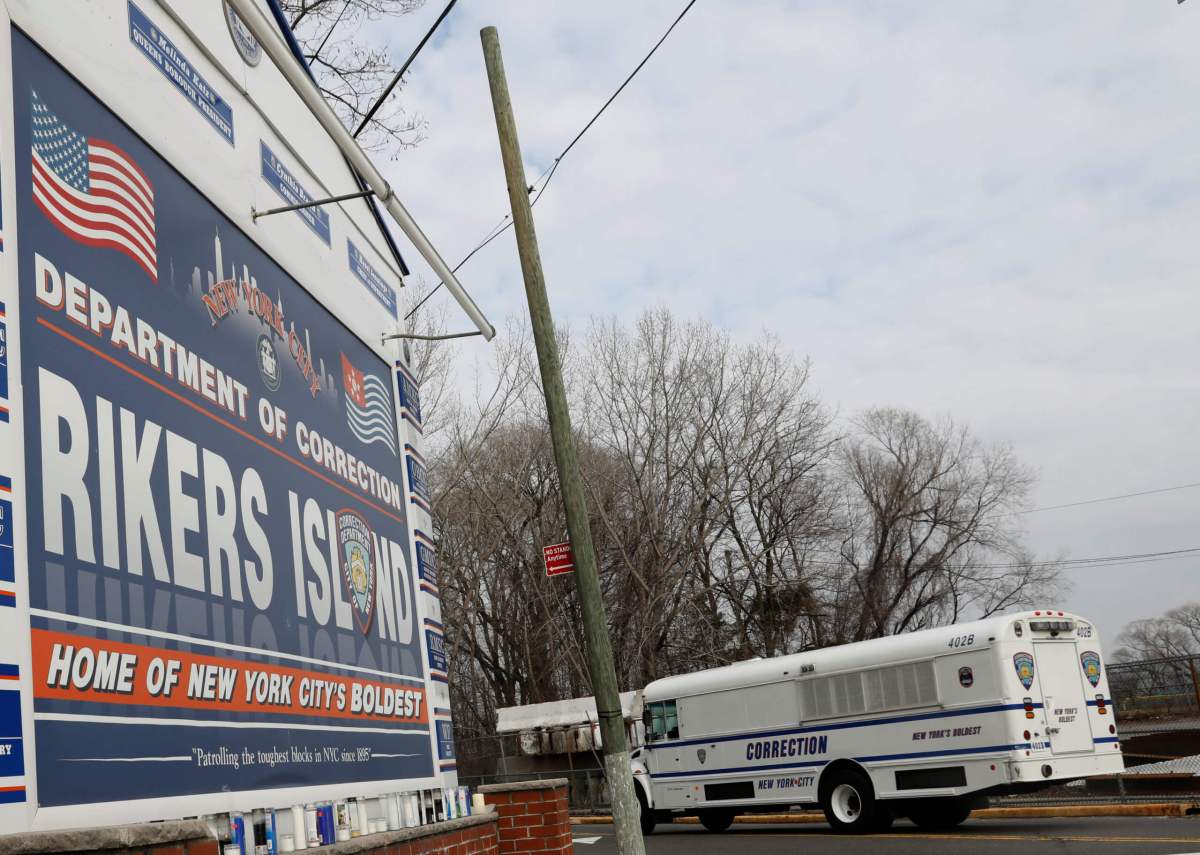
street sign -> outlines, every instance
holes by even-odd
[[[543,547],[544,560],[546,568],[546,575],[550,577],[575,572],[575,566],[570,542],[565,542]]]

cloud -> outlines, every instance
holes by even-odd
[[[581,326],[594,313],[629,317],[658,304],[707,318],[747,340],[769,329],[812,362],[824,396],[846,414],[877,403],[955,415],[991,440],[1010,442],[1042,475],[1033,503],[1043,505],[1193,481],[1200,472],[1194,437],[1200,418],[1195,372],[1200,294],[1193,229],[1200,220],[1200,119],[1192,106],[1199,68],[1200,7],[1161,3],[968,4],[932,3],[895,9],[883,4],[698,3],[640,75],[565,160],[535,212],[548,285],[557,319]],[[459,260],[506,213],[507,201],[477,30],[488,23],[499,29],[530,181],[542,172],[676,16],[682,2],[582,4],[524,1],[459,6],[413,68],[403,98],[430,120],[429,141],[385,165],[389,180],[450,262]],[[1194,547],[1200,490],[1028,516],[1030,543],[1043,555],[1085,556]],[[1110,640],[1125,622],[1200,596],[1200,567],[1190,560],[1080,572],[1065,605],[1096,618]],[[515,244],[506,234],[464,267],[461,279],[493,319],[525,311]],[[402,55],[441,9],[435,5],[388,24],[387,41]],[[466,367],[487,345],[457,346]]]

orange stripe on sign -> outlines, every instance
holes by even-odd
[[[34,628],[31,632],[35,698],[146,706],[171,709],[277,713],[325,718],[408,724],[428,723],[423,688],[323,673],[311,670],[246,662],[234,659],[104,640]],[[178,662],[178,682],[167,691],[152,695],[149,687],[157,660]],[[123,667],[132,676],[129,692],[115,691]],[[259,680],[276,691],[258,695]],[[51,665],[56,669],[51,682]]]

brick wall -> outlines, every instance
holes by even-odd
[[[542,781],[485,785],[478,788],[488,804],[495,806],[498,818],[499,852],[503,855],[521,855],[525,853],[538,853],[542,855],[572,855],[573,848],[568,810],[568,780],[559,778]]]

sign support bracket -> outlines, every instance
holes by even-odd
[[[436,335],[427,335],[412,333],[400,333],[384,334],[381,340],[385,343],[389,341],[400,339],[406,340],[439,341],[478,336],[483,335],[482,331],[475,330],[465,332]]]
[[[253,206],[251,210],[252,220],[257,221],[259,218],[285,212],[294,211],[369,196],[375,195],[375,191],[369,189],[364,191],[356,192],[278,207],[258,212]]]

